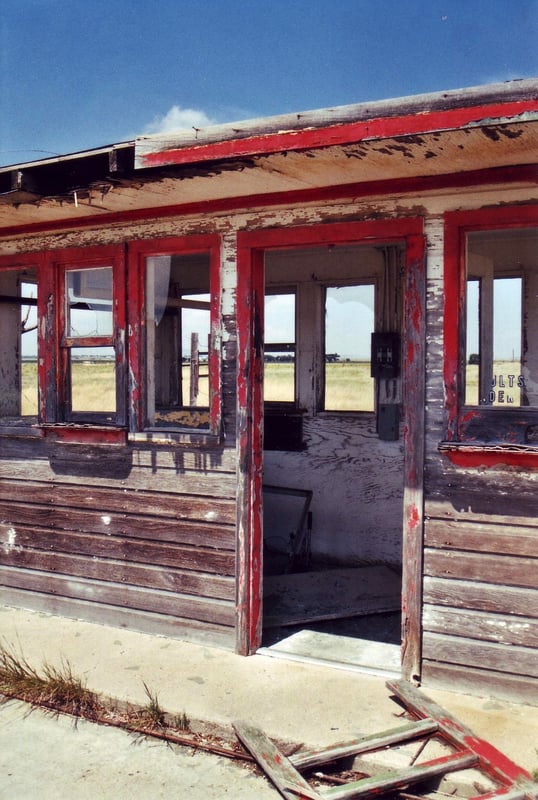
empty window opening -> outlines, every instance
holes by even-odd
[[[38,409],[37,345],[37,273],[35,269],[30,268],[22,270],[7,270],[0,272],[0,373],[2,377],[2,391],[0,395],[0,423],[29,423],[37,421]]]
[[[296,396],[296,298],[294,291],[286,290],[275,290],[265,295],[265,335],[264,364],[264,401],[269,402],[294,403]]]
[[[325,348],[324,371],[324,409],[328,411],[374,411],[374,380],[371,376],[371,336],[375,326],[375,283],[327,287],[325,293]]]
[[[466,404],[499,407],[518,407],[538,404],[538,349],[535,345],[538,328],[538,314],[536,301],[538,286],[538,235],[536,231],[500,231],[468,234],[467,262],[465,379],[464,398]]]
[[[150,256],[146,260],[146,324],[147,346],[147,421],[148,427],[209,427],[210,382],[209,369],[210,357],[210,261],[208,253],[199,254]]]

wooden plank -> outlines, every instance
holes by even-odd
[[[325,793],[321,795],[312,788],[294,767],[291,763],[262,731],[244,720],[231,723],[240,741],[251,754],[275,786],[281,795],[288,800],[300,798],[311,800],[323,800]]]
[[[169,476],[171,479],[190,474],[222,474],[223,478],[235,476],[236,456],[235,449],[228,441],[226,447],[216,447],[208,446],[202,449],[193,447],[167,445],[159,446],[138,442],[131,443],[125,454],[131,470],[124,480],[126,486],[135,486],[137,480],[148,482],[148,486],[155,482],[156,475],[161,473],[165,479]],[[98,453],[80,446],[63,444],[55,449],[41,438],[36,440],[18,437],[16,441],[6,437],[3,441],[0,462],[0,475],[24,477],[24,460],[35,462],[39,472],[36,477],[40,480],[58,480],[58,468],[76,461],[77,457],[89,461],[97,459]],[[96,484],[107,485],[97,473],[94,477]],[[17,473],[9,473],[8,463],[15,469]],[[62,480],[69,477],[69,471],[62,475]],[[113,459],[113,453],[109,453],[108,458]]]
[[[236,304],[237,312],[237,436],[238,444],[237,519],[237,563],[238,607],[237,648],[238,654],[247,655],[256,651],[261,644],[262,634],[263,521],[263,368],[264,282],[264,252],[244,245],[242,241],[247,234],[240,231],[229,253],[237,259],[238,280]]]
[[[235,499],[220,498],[216,493],[218,482],[213,486],[213,492],[208,496],[185,494],[180,495],[161,492],[129,492],[123,489],[99,489],[87,487],[83,484],[76,487],[59,484],[50,485],[29,481],[22,482],[0,481],[0,500],[32,504],[39,503],[61,507],[87,508],[92,510],[121,512],[125,514],[139,514],[172,517],[176,519],[196,519],[226,524],[235,524]]]
[[[395,571],[383,566],[367,566],[354,568],[338,569],[264,577],[264,626],[292,625],[317,620],[327,620],[401,610],[401,578]]]
[[[235,629],[229,627],[192,619],[184,619],[138,609],[130,609],[43,593],[0,586],[0,601],[5,605],[63,617],[67,617],[124,629],[139,631],[153,636],[160,635],[212,646],[217,646],[233,650],[235,639]]]
[[[96,558],[114,558],[120,561],[126,561],[209,572],[213,572],[226,575],[233,575],[235,568],[235,556],[233,552],[185,545],[178,545],[110,536],[88,535],[76,532],[58,531],[51,531],[47,529],[27,529],[15,528],[2,525],[0,531],[4,548],[8,552],[16,552],[19,547],[66,553],[76,553]]]
[[[528,773],[487,742],[478,738],[473,731],[464,725],[447,711],[406,681],[388,681],[386,685],[414,716],[418,718],[432,718],[437,720],[443,733],[460,746],[470,750],[477,756],[480,767],[502,784],[507,785],[517,781],[527,781],[530,777]]]
[[[189,595],[181,595],[109,582],[95,581],[67,576],[0,566],[0,581],[3,586],[83,600],[131,609],[143,610],[175,617],[198,620],[233,627],[235,622],[235,604],[212,598],[201,598]]]
[[[421,667],[421,641],[423,530],[424,494],[424,456],[426,313],[426,271],[425,240],[422,220],[413,236],[407,230],[404,280],[403,337],[402,355],[405,366],[403,377],[403,405],[405,409],[404,432],[404,478],[402,574],[402,674],[409,679],[419,679]]]
[[[490,695],[494,697],[517,703],[538,704],[536,679],[513,674],[488,672],[483,669],[441,663],[424,659],[424,688],[433,687],[446,689],[452,691],[456,685],[460,691],[482,696]]]
[[[161,517],[148,517],[92,511],[80,511],[71,509],[14,503],[0,500],[0,537],[3,528],[15,529],[25,536],[24,529],[29,528],[42,534],[46,530],[65,530],[84,533],[96,533],[108,536],[124,537],[144,540],[148,542],[158,541],[222,549],[231,551],[234,547],[234,527],[220,525],[216,523],[186,521],[178,519]]]
[[[423,616],[423,623],[424,629],[434,633],[447,634],[496,642],[504,644],[511,644],[538,648],[538,619],[500,614],[495,614],[425,605]]]
[[[424,557],[424,571],[425,575],[454,578],[460,580],[480,581],[486,583],[493,583],[502,586],[518,586],[527,588],[538,589],[538,559],[499,555],[462,553],[454,551],[441,551],[426,549]]]
[[[486,672],[497,672],[538,678],[538,661],[536,649],[512,645],[510,646],[480,640],[440,634],[424,631],[423,642],[423,654],[425,659],[442,663],[481,668]]]
[[[502,554],[517,556],[531,556],[538,557],[538,525],[517,526],[505,524],[501,525],[494,525],[488,522],[480,522],[428,519],[425,525],[425,545],[430,548],[451,549]]]
[[[335,744],[327,748],[307,751],[301,751],[290,756],[289,760],[297,770],[310,769],[319,765],[349,757],[370,752],[404,742],[408,742],[437,732],[439,728],[438,723],[433,720],[428,719],[417,722],[413,722],[379,733],[372,734],[349,742]]]
[[[425,603],[464,609],[468,609],[527,617],[538,618],[538,593],[531,589],[504,586],[460,580],[432,577],[426,576],[424,580],[424,597]]]
[[[401,769],[396,772],[388,771],[369,778],[339,786],[332,787],[324,791],[323,796],[326,800],[352,800],[352,798],[366,798],[402,789],[429,780],[442,777],[448,773],[462,770],[475,766],[478,760],[473,753],[466,751],[451,754],[432,761]]]
[[[431,471],[429,476],[428,497],[425,509],[426,514],[432,518],[460,520],[464,519],[511,525],[535,525],[538,514],[538,503],[535,484],[521,471],[511,473],[506,470],[500,473],[492,468],[486,478],[475,469],[468,475],[468,470],[452,468],[448,471]]]
[[[233,576],[228,577],[208,572],[196,572],[168,567],[165,569],[151,565],[145,565],[105,558],[86,557],[78,555],[45,552],[28,548],[11,550],[8,554],[4,553],[0,560],[4,565],[67,575],[96,580],[119,582],[124,584],[184,594],[189,594],[232,601],[235,599],[235,581]]]

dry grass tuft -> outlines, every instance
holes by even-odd
[[[63,660],[59,668],[45,662],[41,674],[28,663],[26,659],[3,647],[0,647],[0,692],[8,696],[16,697],[34,706],[41,706],[63,712],[92,719],[96,716],[99,704],[96,695],[88,689],[83,681],[74,675],[69,662]]]

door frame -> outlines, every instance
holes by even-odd
[[[404,471],[402,581],[402,675],[409,680],[419,680],[421,669],[423,549],[423,483],[426,315],[425,310],[425,242],[422,217],[356,222],[343,222],[243,231],[237,235],[237,304],[238,374],[237,397],[238,484],[237,507],[237,652],[244,655],[254,654],[261,644],[262,628],[263,534],[263,406],[264,254],[266,250],[338,245],[405,243],[403,335]]]

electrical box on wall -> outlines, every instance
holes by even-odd
[[[399,439],[400,406],[397,404],[381,404],[378,406],[377,419],[377,434],[381,440],[390,441],[395,441]]]
[[[390,379],[398,377],[399,373],[400,359],[400,335],[395,332],[373,332],[371,339],[371,376],[377,379]]]

